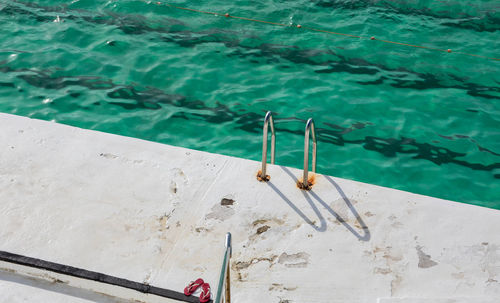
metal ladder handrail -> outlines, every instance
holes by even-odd
[[[309,167],[309,139],[310,141],[309,135],[311,132],[313,141],[312,170],[316,174],[316,160],[317,144],[315,130],[313,118],[309,118],[306,123],[305,131],[304,152],[304,160],[303,183],[303,189],[309,189],[308,173]]]
[[[263,133],[263,137],[262,160],[262,167],[260,177],[263,181],[267,181],[266,169],[267,163],[267,154],[268,132],[268,126],[270,123],[272,132],[271,139],[271,164],[275,164],[275,132],[274,123],[271,111],[268,111],[265,116],[264,120]]]
[[[232,255],[231,233],[228,232],[226,235],[225,246],[226,247],[223,260],[219,281],[216,297],[214,303],[223,303],[221,302],[229,303],[231,302],[230,289],[230,259]]]

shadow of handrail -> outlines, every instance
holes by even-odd
[[[317,216],[320,221],[320,226],[318,226],[312,221],[288,198],[270,181],[269,180],[266,184],[274,190],[292,209],[308,224],[316,230],[320,232],[324,232],[326,229],[326,222],[324,218],[319,211],[310,198],[306,196],[306,199]]]
[[[327,181],[332,184],[339,193],[345,203],[356,219],[363,230],[363,234],[361,234],[343,218],[336,212],[322,199],[313,190],[307,191],[302,191],[302,193],[319,219],[321,224],[318,226],[312,221],[287,197],[273,184],[270,182],[267,183],[306,223],[307,223],[316,230],[320,232],[326,231],[326,221],[321,213],[314,203],[311,198],[312,197],[317,201],[339,222],[361,241],[369,241],[371,238],[371,234],[369,229],[357,211],[340,186],[329,176],[324,176]],[[287,168],[283,166],[279,166],[294,180],[295,185],[298,181],[297,177]]]
[[[362,229],[364,234],[362,235],[357,231],[350,225],[339,215],[332,209],[327,204],[324,200],[322,200],[312,189],[309,193],[328,211],[343,225],[361,241],[369,241],[371,237],[371,234],[368,227],[363,220],[351,202],[347,197],[344,192],[338,184],[332,178],[328,176],[324,176],[336,189],[339,193],[346,204],[352,213],[355,217]]]

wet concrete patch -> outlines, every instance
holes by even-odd
[[[392,272],[390,268],[375,268],[374,273],[379,274],[381,274],[386,275]]]
[[[238,270],[246,269],[252,265],[253,265],[260,262],[265,261],[269,262],[269,267],[271,267],[274,263],[274,262],[278,257],[277,255],[273,255],[269,257],[254,258],[249,261],[236,261],[232,266],[233,270],[240,271]]]
[[[110,153],[101,153],[100,156],[108,159],[114,159],[118,158],[118,156]]]
[[[231,207],[218,204],[217,204],[212,207],[212,208],[210,213],[206,215],[206,219],[214,219],[222,221],[224,221],[228,219],[235,214],[235,210]]]
[[[429,268],[434,266],[438,264],[438,263],[432,260],[431,261],[431,256],[426,254],[422,251],[422,246],[417,246],[414,248],[416,248],[419,259],[418,267],[421,268]]]
[[[310,255],[304,252],[294,253],[296,254],[290,254],[290,255],[285,252],[280,255],[278,259],[278,263],[285,265],[286,267],[293,268],[303,268],[308,266],[309,260]]]
[[[265,223],[269,223],[278,225],[282,225],[286,222],[285,221],[277,218],[271,218],[269,219],[259,219],[252,222],[252,225],[255,226],[260,225]]]
[[[297,286],[293,287],[289,287],[282,285],[284,284],[278,283],[272,283],[268,290],[271,291],[293,291],[297,289],[298,288]]]
[[[221,205],[225,206],[229,206],[234,204],[235,201],[233,199],[223,198],[221,201]]]
[[[266,225],[262,226],[258,228],[256,233],[259,234],[261,234],[265,232],[270,229],[270,226]]]

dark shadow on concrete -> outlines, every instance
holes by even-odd
[[[308,224],[316,230],[323,233],[326,229],[326,221],[317,208],[314,204],[311,198],[306,195],[304,195],[311,207],[318,217],[320,224],[319,226],[316,225],[316,221],[312,221],[288,198],[271,182],[273,181],[269,181],[265,183],[278,194],[296,213]]]
[[[346,221],[327,205],[327,203],[323,200],[312,190],[309,193],[328,211],[343,225],[361,241],[369,241],[371,237],[371,234],[368,227],[363,220],[353,205],[339,185],[329,176],[323,175],[323,177],[333,185],[339,193],[346,204],[352,213],[355,217],[361,227],[363,231],[363,236],[355,229],[350,225]]]
[[[41,277],[39,278],[8,271],[4,271],[0,269],[0,281],[10,282],[24,285],[28,288],[36,288],[86,300],[98,303],[133,303],[137,301],[133,300],[128,300],[94,292],[90,290],[84,289],[69,285],[61,281],[49,281]]]
[[[340,223],[361,241],[369,241],[371,238],[371,234],[368,227],[363,220],[353,205],[339,185],[329,176],[323,176],[328,182],[332,184],[339,193],[349,209],[355,217],[364,233],[361,234],[343,218],[330,207],[313,189],[309,191],[302,191],[302,193],[320,220],[321,225],[318,226],[312,221],[278,189],[275,185],[268,181],[268,184],[294,211],[316,230],[322,232],[326,231],[326,223],[325,219],[316,206],[311,198],[312,197],[326,209]],[[287,168],[283,166],[280,166],[292,179],[294,183],[298,182],[297,177]]]

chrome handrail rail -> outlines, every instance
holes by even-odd
[[[265,116],[264,120],[263,133],[263,137],[262,160],[262,167],[260,176],[259,176],[262,181],[267,181],[266,169],[267,163],[267,154],[268,132],[268,125],[271,124],[271,164],[275,164],[275,132],[274,123],[271,111],[268,111]]]
[[[303,183],[303,189],[309,189],[308,173],[309,167],[309,139],[310,141],[309,135],[311,132],[313,141],[312,170],[316,174],[316,160],[317,144],[315,130],[313,118],[309,118],[306,123],[305,131],[304,152],[304,160]]]
[[[232,255],[231,233],[228,232],[226,235],[225,247],[226,247],[223,260],[219,281],[216,297],[214,303],[223,303],[221,302],[229,303],[231,302],[230,291],[230,259]]]

